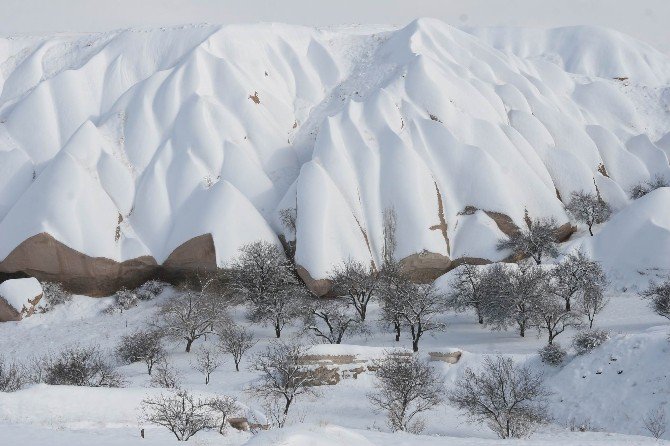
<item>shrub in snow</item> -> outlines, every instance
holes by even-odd
[[[521,228],[515,233],[508,238],[500,240],[497,244],[497,249],[502,250],[511,249],[513,253],[531,257],[538,265],[542,263],[542,259],[545,254],[555,258],[558,254],[558,250],[556,246],[556,234],[558,229],[555,220],[553,219],[534,219],[529,223],[528,228]]]
[[[390,353],[376,363],[377,391],[368,395],[370,402],[378,409],[386,413],[389,427],[394,431],[407,431],[413,433],[420,433],[424,427],[422,420],[415,417],[421,413],[427,411],[442,403],[443,399],[444,384],[441,376],[425,361],[420,360],[416,355]]]
[[[629,194],[631,199],[636,199],[640,198],[657,189],[662,187],[666,187],[670,186],[670,182],[664,177],[660,175],[656,175],[651,179],[645,182],[639,183],[632,187]]]
[[[670,278],[659,284],[651,283],[647,289],[641,292],[642,297],[649,300],[651,309],[657,314],[663,317],[670,319]]]
[[[154,371],[151,375],[150,384],[152,387],[156,387],[172,389],[177,389],[181,387],[181,376],[177,370],[169,364],[165,358],[155,365]]]
[[[539,350],[538,352],[541,359],[544,363],[554,366],[560,365],[563,361],[566,355],[566,351],[557,342],[552,344],[548,344]]]
[[[584,192],[572,192],[569,204],[566,206],[566,210],[578,221],[587,225],[590,235],[593,236],[592,228],[594,224],[602,224],[610,218],[612,211],[609,205],[603,201],[599,194],[592,194]]]
[[[147,301],[153,299],[162,293],[165,288],[166,288],[167,284],[161,281],[153,279],[146,282],[135,290],[135,292],[139,300]]]
[[[605,330],[593,329],[578,332],[573,338],[572,345],[578,355],[584,355],[602,344],[610,338],[609,332]]]
[[[498,357],[485,357],[484,368],[480,373],[468,368],[456,382],[453,389],[448,396],[449,401],[468,416],[470,420],[488,425],[500,438],[519,438],[530,434],[538,424],[546,423],[549,419],[546,402],[550,393],[544,388],[542,376],[534,373],[526,366],[518,366],[510,358]]]
[[[215,423],[207,400],[197,398],[184,389],[172,394],[162,394],[158,396],[144,399],[141,405],[144,421],[165,427],[173,433],[178,441],[186,441],[200,431],[212,427]]]
[[[45,312],[49,311],[58,305],[71,301],[73,295],[65,291],[60,283],[52,282],[44,282],[41,284],[43,292],[42,298],[40,301],[40,311]]]
[[[129,364],[141,361],[146,364],[148,374],[151,375],[153,366],[165,358],[166,353],[162,345],[162,335],[160,331],[156,330],[138,330],[130,334],[123,336],[119,344],[116,349],[116,354],[123,363]]]
[[[217,330],[220,338],[220,350],[233,356],[236,370],[239,372],[239,365],[243,356],[250,348],[254,346],[256,342],[251,331],[247,330],[246,327],[234,324],[226,324],[225,326],[221,327]]]
[[[0,357],[0,392],[13,392],[21,389],[25,383],[26,380],[23,372],[18,364],[11,362],[7,362],[4,358]]]
[[[106,359],[106,355],[96,346],[89,347],[70,347],[56,355],[45,358],[42,362],[42,379],[46,384],[55,385],[67,385],[97,387],[119,387],[123,385],[123,378]]]
[[[662,437],[666,430],[666,415],[665,411],[661,405],[655,409],[650,410],[643,418],[643,424],[645,428],[654,438],[658,439]]]

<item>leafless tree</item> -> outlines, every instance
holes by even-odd
[[[228,319],[224,305],[208,292],[206,287],[198,291],[187,289],[182,290],[179,294],[162,304],[158,311],[158,326],[165,336],[174,340],[186,340],[185,352],[190,352],[194,341],[213,332],[213,327]]]
[[[526,366],[516,365],[510,358],[498,357],[486,357],[484,361],[484,370],[477,372],[470,368],[466,369],[464,373],[456,382],[448,397],[449,401],[466,415],[472,421],[486,424],[501,438],[519,438],[531,433],[536,425],[547,422],[549,418],[545,399],[551,394],[544,388],[542,376],[534,373]]]
[[[413,284],[414,292],[410,298],[404,302],[402,313],[402,317],[405,323],[408,327],[412,337],[412,347],[414,352],[419,351],[419,341],[423,334],[430,331],[442,331],[446,330],[446,324],[438,319],[446,309],[446,301],[444,295],[439,292],[434,285],[419,285]]]
[[[235,413],[238,408],[237,402],[234,398],[227,396],[218,396],[207,401],[207,404],[211,410],[216,414],[216,425],[218,425],[218,431],[222,436],[225,432],[226,422],[229,416]]]
[[[214,423],[210,409],[209,401],[197,398],[184,389],[176,392],[147,398],[142,401],[143,420],[158,425],[165,427],[171,431],[178,441],[186,441],[198,432],[212,427]]]
[[[404,304],[407,300],[412,298],[412,295],[415,290],[411,281],[403,271],[400,264],[394,261],[389,261],[385,263],[381,273],[378,293],[380,297],[380,308],[381,306],[380,323],[384,326],[392,325],[395,335],[395,341],[399,342],[403,323],[402,312],[403,314]]]
[[[450,291],[447,297],[449,304],[457,311],[464,311],[470,308],[475,309],[479,324],[484,324],[482,308],[484,301],[484,287],[482,281],[484,274],[480,266],[465,263],[457,268],[456,267],[454,280]]]
[[[13,392],[21,389],[27,381],[27,378],[21,368],[17,363],[7,361],[2,357],[0,355],[0,392]]]
[[[648,288],[640,293],[642,297],[650,301],[650,307],[654,313],[666,318],[670,319],[670,278],[659,284],[651,282]]]
[[[589,322],[589,329],[593,328],[593,323],[596,315],[600,313],[607,305],[609,301],[601,287],[596,286],[592,287],[587,287],[583,289],[578,301],[578,310],[585,316],[586,316]]]
[[[166,354],[162,344],[162,335],[160,331],[156,330],[138,330],[130,334],[123,336],[120,343],[117,347],[116,354],[124,363],[128,364],[140,361],[144,362],[147,368],[148,373],[150,376],[154,365],[165,358]]]
[[[263,351],[259,353],[254,357],[251,368],[260,374],[259,378],[251,387],[249,391],[271,403],[279,404],[282,409],[277,421],[278,427],[284,427],[290,408],[298,396],[308,394],[316,394],[313,386],[319,382],[315,372],[300,359],[306,355],[306,348],[293,342],[286,342],[275,340]]]
[[[318,338],[330,344],[340,344],[345,335],[361,331],[361,322],[359,317],[355,313],[351,313],[347,304],[337,297],[336,299],[321,299],[312,301],[308,306],[304,319],[305,328],[315,335]]]
[[[592,194],[583,192],[572,192],[569,204],[566,206],[566,210],[578,221],[587,225],[590,235],[593,236],[592,227],[596,224],[601,224],[608,220],[612,213],[611,207],[605,202],[599,194]]]
[[[383,258],[384,266],[390,265],[396,263],[395,252],[397,245],[397,237],[396,233],[397,223],[395,208],[391,207],[384,210],[382,217],[383,221],[383,235],[384,241],[382,254]]]
[[[645,428],[654,438],[659,439],[662,437],[666,430],[666,415],[665,411],[661,405],[656,408],[649,411],[643,418],[643,424]]]
[[[276,245],[263,241],[258,241],[242,247],[240,256],[231,265],[231,285],[247,298],[249,309],[249,319],[253,322],[268,324],[274,327],[276,337],[280,338],[283,327],[301,315],[300,297],[304,295],[305,291],[293,271],[293,267]]]
[[[443,387],[443,378],[425,361],[420,360],[417,355],[409,355],[394,353],[389,353],[375,364],[377,368],[376,375],[378,380],[377,391],[368,395],[369,400],[377,409],[386,412],[389,427],[394,431],[406,431],[414,433],[422,432],[424,426],[422,420],[416,417],[421,413],[429,410],[442,403]]]
[[[361,321],[365,321],[368,304],[375,295],[380,285],[380,275],[374,269],[372,264],[367,268],[361,263],[352,259],[349,259],[339,266],[335,268],[329,277],[336,295],[341,296],[346,296],[360,317]]]
[[[557,226],[555,220],[553,219],[533,219],[527,229],[521,228],[508,238],[500,240],[497,245],[497,250],[502,250],[511,249],[514,253],[532,257],[537,265],[541,264],[542,259],[545,254],[555,258],[558,254],[558,250],[556,246],[556,240]]]
[[[181,387],[181,376],[177,370],[167,362],[165,358],[157,364],[156,364],[154,372],[151,376],[150,382],[151,386],[156,387],[172,389],[177,389]]]
[[[280,221],[284,227],[291,235],[293,239],[291,240],[286,240],[286,244],[285,249],[287,255],[290,259],[294,259],[296,246],[297,217],[297,209],[293,208],[286,208],[279,211]]]
[[[219,328],[218,332],[220,339],[220,347],[221,351],[232,355],[236,369],[239,373],[239,365],[245,353],[255,345],[256,341],[254,340],[253,333],[243,326],[231,323]]]
[[[550,277],[550,290],[565,301],[565,309],[571,311],[571,302],[573,298],[588,291],[593,292],[598,290],[603,294],[608,284],[607,277],[599,263],[589,258],[581,249],[571,253],[562,260],[556,267],[551,270]]]
[[[538,300],[534,310],[538,316],[534,319],[533,324],[537,327],[539,332],[546,331],[548,336],[548,344],[553,344],[554,339],[569,327],[579,327],[582,323],[580,312],[566,310],[562,301],[555,296],[546,291]]]
[[[216,350],[209,347],[202,347],[196,355],[196,361],[193,367],[204,375],[205,379],[205,385],[209,384],[211,374],[220,366],[222,362]]]

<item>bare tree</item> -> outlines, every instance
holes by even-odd
[[[601,287],[595,286],[593,287],[586,287],[582,292],[578,301],[578,309],[582,314],[586,316],[589,322],[589,329],[593,328],[593,323],[596,315],[600,313],[608,304],[609,300],[605,295]]]
[[[569,327],[578,327],[582,324],[581,314],[575,311],[570,311],[565,309],[563,302],[550,293],[546,292],[538,301],[534,310],[537,315],[533,324],[537,327],[539,332],[546,331],[548,336],[548,344],[551,345],[556,337],[562,333]]]
[[[545,400],[551,394],[544,388],[542,376],[534,373],[526,366],[518,366],[509,358],[498,356],[496,358],[486,357],[484,361],[484,370],[479,373],[468,367],[464,373],[456,382],[448,397],[449,401],[466,415],[472,421],[486,424],[501,438],[519,438],[531,433],[536,425],[547,422],[549,418]]]
[[[346,333],[360,332],[361,328],[361,322],[359,317],[355,314],[350,313],[348,304],[339,299],[321,299],[312,301],[309,308],[306,312],[304,320],[305,328],[314,334],[317,338],[321,339],[330,344],[340,344]]]
[[[194,341],[213,332],[213,327],[228,318],[225,308],[214,296],[208,293],[206,287],[198,291],[187,289],[182,291],[176,296],[162,304],[158,311],[158,326],[165,336],[174,340],[186,340],[185,352],[190,352]]]
[[[156,330],[138,330],[130,334],[123,336],[120,343],[117,347],[116,354],[124,363],[129,364],[140,361],[144,362],[147,368],[148,373],[150,376],[154,365],[165,358],[166,354],[162,344],[162,335],[160,331]]]
[[[389,261],[385,263],[381,272],[379,289],[381,313],[380,316],[380,323],[385,326],[392,325],[395,335],[395,341],[399,343],[403,321],[402,315],[404,307],[404,303],[411,298],[414,291],[413,284],[402,270],[400,263],[393,261]]]
[[[172,389],[177,389],[181,387],[181,376],[177,370],[169,364],[165,358],[155,366],[155,370],[151,377],[150,382],[151,386]]]
[[[593,236],[592,227],[596,224],[601,224],[608,220],[612,213],[611,207],[605,202],[599,194],[592,194],[583,191],[579,192],[572,192],[569,204],[566,206],[566,210],[578,221],[587,225],[590,235]]]
[[[410,299],[405,301],[402,312],[402,317],[405,323],[409,328],[412,338],[412,347],[414,352],[419,351],[419,341],[423,334],[430,331],[442,331],[446,330],[446,324],[438,319],[446,309],[446,304],[444,295],[437,290],[433,284],[428,285],[413,285],[414,292]]]
[[[652,311],[660,316],[670,319],[670,278],[659,284],[651,282],[648,288],[640,293],[642,297],[649,300]]]
[[[306,394],[314,395],[316,393],[313,386],[318,383],[318,378],[312,369],[303,363],[301,359],[306,353],[306,348],[295,343],[289,343],[275,340],[262,352],[255,356],[251,368],[260,374],[259,378],[252,386],[249,391],[270,403],[279,404],[282,409],[277,420],[278,427],[284,427],[290,408],[298,396]]]
[[[213,421],[208,401],[197,398],[185,390],[180,390],[174,393],[159,395],[155,397],[150,397],[143,400],[141,406],[144,420],[151,423],[165,427],[171,431],[178,441],[186,441],[200,431],[212,427]]]
[[[304,295],[305,291],[293,271],[293,267],[276,245],[265,241],[258,241],[242,247],[240,256],[231,264],[231,285],[247,298],[249,309],[249,319],[253,322],[268,324],[274,327],[276,337],[280,338],[283,327],[301,315],[300,297]]]
[[[643,424],[645,428],[654,438],[659,439],[662,437],[666,430],[666,415],[665,411],[661,405],[656,408],[649,411],[643,418]]]
[[[368,395],[369,400],[377,409],[386,412],[389,427],[394,431],[408,431],[414,433],[420,433],[424,427],[422,420],[415,418],[421,413],[429,410],[442,403],[443,387],[443,378],[426,362],[421,360],[415,355],[409,355],[394,353],[389,353],[375,364],[377,368],[376,375],[378,380],[377,391]]]
[[[391,265],[396,263],[395,256],[395,252],[397,245],[397,238],[396,234],[397,222],[395,208],[391,207],[384,210],[382,215],[383,223],[383,235],[384,241],[382,254],[383,258],[384,266]]]
[[[193,367],[204,375],[205,379],[205,385],[209,384],[211,374],[220,366],[222,362],[216,350],[208,347],[203,347],[196,355],[196,361]]]
[[[555,220],[553,219],[533,219],[527,229],[520,229],[506,239],[500,240],[497,244],[497,249],[502,250],[511,249],[514,253],[526,256],[530,256],[538,265],[542,263],[542,259],[545,254],[555,258],[558,254],[558,250],[556,246],[556,234],[558,229]]]
[[[565,301],[565,309],[571,311],[571,302],[573,298],[588,291],[592,292],[598,290],[603,294],[608,284],[607,277],[599,263],[590,259],[581,249],[571,253],[562,260],[550,273],[550,290]]]
[[[7,361],[0,355],[0,392],[12,392],[20,390],[26,382],[27,380],[20,366],[16,363]]]
[[[294,259],[295,255],[296,245],[297,217],[297,209],[293,208],[286,208],[279,211],[280,221],[286,230],[290,233],[293,238],[292,240],[285,240],[285,250],[287,255],[290,259]]]
[[[231,354],[233,358],[236,370],[239,372],[239,365],[244,354],[256,344],[252,333],[246,327],[234,324],[227,324],[226,326],[219,329],[220,344],[220,348],[223,352]]]
[[[482,281],[484,274],[481,267],[466,263],[456,268],[455,275],[450,292],[447,297],[449,304],[457,311],[464,311],[470,308],[475,310],[480,325],[484,323],[482,307],[485,299],[484,292],[484,285]]]
[[[347,296],[351,304],[355,309],[359,316],[361,321],[365,321],[368,305],[380,286],[380,276],[374,269],[372,264],[367,268],[361,263],[352,259],[350,259],[334,269],[329,278],[333,285],[333,289],[336,295],[341,296]]]
[[[225,433],[226,423],[229,416],[235,412],[238,408],[237,402],[234,398],[227,396],[218,396],[207,401],[207,404],[212,411],[216,414],[218,429],[219,434],[223,435]]]

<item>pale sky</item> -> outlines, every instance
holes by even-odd
[[[433,17],[455,25],[462,24],[476,26],[505,25],[537,27],[543,28],[570,25],[598,25],[616,29],[652,44],[666,53],[670,53],[670,0],[273,0],[0,0],[0,35],[23,33],[31,34],[58,31],[101,31],[126,27],[172,25],[188,23],[243,23],[272,21],[315,26],[360,23],[389,24],[404,24],[418,17]]]

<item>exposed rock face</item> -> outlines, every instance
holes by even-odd
[[[446,272],[450,269],[452,262],[448,257],[440,254],[429,252],[423,252],[411,255],[401,260],[402,271],[406,273],[412,280],[423,283],[430,282]]]
[[[163,279],[172,282],[176,281],[193,272],[207,272],[216,271],[217,267],[216,256],[216,252],[213,239],[211,234],[204,234],[187,241],[175,249],[160,267],[159,273]]]
[[[330,292],[332,285],[331,281],[327,279],[314,279],[310,274],[303,266],[297,265],[296,269],[300,277],[311,292],[318,296],[326,296]]]

